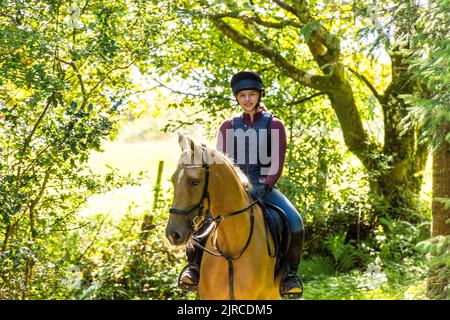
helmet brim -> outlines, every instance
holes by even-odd
[[[260,91],[260,92],[264,91],[264,86],[261,82],[251,79],[243,79],[233,84],[232,89],[234,95],[243,90],[251,90],[251,89]]]

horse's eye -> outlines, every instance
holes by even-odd
[[[199,184],[199,180],[197,179],[193,179],[192,181],[192,185],[198,185]]]

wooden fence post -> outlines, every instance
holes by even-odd
[[[162,188],[161,187],[162,171],[163,173],[164,161],[160,159],[158,167],[156,186],[155,184],[154,190],[153,211],[157,210],[158,205],[159,195]],[[141,228],[144,232],[140,233],[140,237],[143,241],[147,239],[149,234],[148,231],[150,226],[152,230],[153,229],[152,224],[153,222],[154,212],[149,213],[145,214]]]
[[[161,187],[161,183],[162,175],[164,164],[164,160],[160,160],[159,163],[158,168],[157,179],[154,191],[155,192],[154,195],[153,210],[155,210],[157,209],[157,205],[159,198],[160,192],[162,188]]]

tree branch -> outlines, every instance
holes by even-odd
[[[86,92],[83,80],[82,79],[81,75],[78,70],[74,62],[69,63],[74,70],[77,77],[79,81],[82,92],[83,97],[85,98],[86,96]]]
[[[266,45],[257,42],[243,35],[219,18],[215,18],[211,17],[210,19],[216,27],[232,40],[237,43],[253,52],[259,53],[272,61],[283,73],[302,84],[317,90],[327,92],[333,89],[334,85],[330,78],[325,76],[311,75],[298,68],[287,60],[272,48]]]
[[[153,81],[157,82],[160,86],[165,88],[171,91],[172,92],[177,94],[191,96],[196,97],[200,97],[203,95],[197,94],[196,94],[184,92],[179,91],[171,88],[164,84],[158,80],[157,79],[153,79]]]
[[[298,17],[299,17],[299,15],[295,8],[287,4],[280,0],[272,0],[282,8]]]
[[[328,93],[323,92],[319,92],[310,96],[302,98],[298,100],[294,101],[291,102],[286,104],[286,106],[291,106],[303,103],[316,97],[319,96],[327,94]]]
[[[81,16],[85,11],[90,1],[91,0],[86,0],[86,2],[82,9],[81,8],[80,14],[80,18]]]
[[[106,75],[93,86],[88,93],[88,95],[84,101],[83,102],[83,107],[87,102],[87,100],[91,95],[98,87],[113,71],[120,70],[125,70],[129,68],[140,56],[137,53],[137,51],[133,52],[130,53],[131,58],[136,53],[136,57],[131,60],[130,62],[125,65],[116,67],[117,68],[113,68],[106,73]],[[149,34],[143,39],[143,43],[142,45],[144,48],[149,38],[150,34]]]
[[[87,95],[87,92],[86,92],[83,80],[80,73],[79,72],[79,67],[78,69],[73,61],[66,61],[58,57],[56,57],[56,59],[70,66],[71,66],[74,71],[75,76],[76,75],[80,85],[83,97],[84,99]],[[67,80],[69,79],[64,79]]]
[[[306,42],[316,62],[323,70],[325,74],[331,73],[330,64],[338,61],[340,54],[340,46],[339,39],[333,35],[321,24],[313,18],[308,10],[308,5],[306,1],[296,0],[294,7],[291,7],[278,0],[273,0],[282,7],[287,6],[287,10],[291,12],[293,11],[303,25],[309,25],[314,26]]]
[[[223,13],[219,14],[207,15],[208,18],[217,18],[215,19],[230,17],[228,18],[233,18],[238,19],[245,22],[249,22],[258,24],[262,26],[270,28],[281,29],[287,26],[291,26],[297,28],[301,28],[302,24],[289,20],[279,20],[275,22],[264,20],[258,15],[254,16],[245,16],[240,14],[240,11],[232,11],[234,12]]]
[[[44,180],[42,184],[39,192],[35,199],[32,201],[29,207],[29,210],[30,228],[31,235],[34,239],[35,233],[35,214],[34,216],[35,209],[37,205],[41,199],[45,191],[50,175],[50,170],[48,170],[45,175]]]
[[[357,72],[357,71],[346,65],[345,66],[346,68],[354,74],[371,90],[373,94],[376,98],[382,105],[383,101],[383,96],[378,93],[377,91],[367,78],[363,75]]]
[[[43,119],[50,107],[52,102],[54,102],[55,92],[53,92],[47,100],[47,103],[32,129],[28,136],[26,138],[24,142],[24,145],[20,152],[22,154],[25,152],[28,147],[30,143],[32,138]]]
[[[371,170],[377,167],[377,159],[373,158],[371,153],[379,149],[378,144],[369,140],[367,133],[363,127],[360,115],[356,106],[352,88],[344,73],[344,66],[339,62],[340,54],[340,48],[339,39],[328,32],[321,24],[311,25],[312,31],[307,43],[316,62],[323,71],[326,76],[311,75],[298,68],[287,60],[270,46],[247,37],[219,18],[209,18],[220,31],[234,42],[251,51],[266,57],[283,73],[297,82],[308,87],[315,89],[328,95],[331,105],[336,113],[342,129],[345,143],[349,150],[359,158],[366,168]],[[310,17],[305,4],[299,5],[303,12],[299,12],[281,1],[273,0],[279,5],[297,16],[303,24],[302,18],[307,19],[306,23],[314,23],[314,20]]]
[[[90,89],[86,98],[86,101],[91,95],[98,87],[113,71],[120,70],[125,70],[129,68],[138,58],[139,57],[135,57],[135,58],[125,65],[110,69],[101,80],[100,80]]]

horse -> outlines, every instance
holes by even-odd
[[[270,248],[275,245],[265,229],[262,209],[256,201],[252,201],[248,194],[251,185],[239,168],[235,167],[229,158],[217,150],[198,145],[188,137],[179,134],[178,140],[182,153],[171,179],[174,186],[174,197],[165,231],[168,239],[172,245],[185,245],[193,242],[192,235],[206,219],[210,219],[215,229],[210,233],[205,246],[200,248],[204,250],[200,271],[200,279],[198,289],[200,299],[209,300],[225,300],[229,299],[244,300],[273,300],[280,299],[279,287],[281,275],[275,275],[276,258],[270,255]]]

